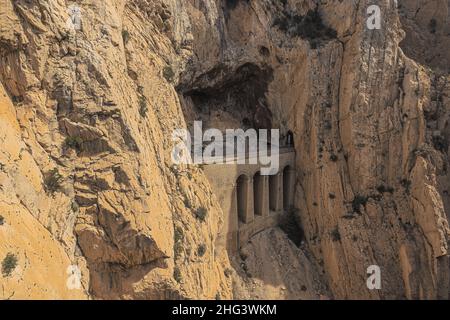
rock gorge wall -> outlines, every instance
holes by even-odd
[[[18,256],[18,265],[10,276],[0,278],[1,298],[112,298],[116,299],[221,298],[360,298],[386,299],[403,298],[448,298],[449,288],[448,239],[449,185],[448,181],[449,101],[448,1],[402,1],[398,10],[393,0],[378,1],[382,14],[382,29],[369,31],[366,26],[368,1],[181,0],[31,1],[0,0],[0,79],[2,84],[0,118],[3,130],[0,136],[0,214],[5,219],[0,228],[0,260],[10,251]],[[306,238],[298,248],[277,228],[257,235],[235,258],[215,243],[223,221],[223,214],[200,167],[174,167],[171,162],[172,130],[189,126],[198,118],[220,128],[245,124],[293,131],[297,153],[296,215]],[[368,291],[366,267],[376,264],[382,269],[382,290]],[[66,283],[68,266],[76,264],[82,273],[81,290],[68,290]],[[67,27],[69,5],[81,7],[81,25],[78,31]],[[322,22],[312,17],[306,25],[296,25],[315,8]],[[443,46],[429,49],[430,40]]]

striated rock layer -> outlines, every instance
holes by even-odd
[[[448,230],[449,196],[448,154],[450,101],[449,1],[406,1],[381,0],[381,30],[368,30],[366,23],[370,1],[268,0],[125,0],[85,1],[0,0],[0,217],[0,261],[12,253],[18,261],[10,274],[0,275],[0,298],[143,299],[321,298],[356,299],[447,299],[449,292]],[[295,207],[297,232],[305,235],[298,247],[278,227],[254,236],[237,257],[231,255],[217,242],[225,218],[201,166],[173,166],[171,158],[173,129],[191,127],[194,120],[203,120],[206,126],[220,129],[241,127],[280,128],[282,134],[292,131],[297,153]],[[382,290],[368,290],[366,269],[371,265],[381,266]],[[74,267],[81,273],[80,284],[75,290],[67,282]]]

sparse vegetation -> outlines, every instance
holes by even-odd
[[[429,27],[430,33],[435,34],[437,30],[437,20],[433,18],[434,19],[431,19],[429,23]]]
[[[352,202],[352,207],[354,212],[361,214],[361,206],[365,206],[366,205],[368,201],[368,197],[360,195],[356,195]]]
[[[176,258],[180,257],[182,252],[183,252],[183,245],[184,233],[182,228],[178,226],[177,225],[174,229],[174,250],[175,258]]]
[[[185,207],[189,209],[192,208],[192,205],[189,199],[187,197],[186,199],[185,197],[184,202]]]
[[[324,25],[317,9],[308,11],[305,16],[295,15],[289,12],[284,11],[282,15],[274,20],[273,25],[277,27],[292,37],[298,37],[309,40],[310,44],[313,49],[317,48],[321,42],[320,40],[328,40],[337,38],[337,32],[333,29]]]
[[[69,148],[76,150],[77,152],[81,152],[82,151],[82,147],[83,141],[81,137],[77,136],[70,136],[65,138],[65,145]]]
[[[45,179],[44,181],[47,192],[52,194],[59,190],[61,187],[62,180],[63,180],[57,168],[54,168],[45,175]]]
[[[122,38],[125,45],[127,44],[130,39],[130,34],[127,30],[123,30],[122,33]]]
[[[13,272],[17,265],[18,260],[15,254],[9,252],[3,260],[2,263],[2,273],[4,277],[6,277],[10,276],[12,272]]]
[[[174,245],[174,254],[176,259],[180,257],[182,254],[183,250],[183,246],[181,240],[180,242],[176,242]]]
[[[226,268],[224,271],[224,275],[228,278],[229,278],[231,277],[233,272],[230,268]]]
[[[142,94],[139,98],[139,112],[142,117],[145,117],[148,110],[147,101],[146,99]]]
[[[79,204],[75,201],[74,200],[71,204],[71,208],[73,212],[78,212],[79,210]]]
[[[180,270],[178,266],[175,266],[174,269],[173,276],[175,280],[179,283],[182,281],[182,275]]]
[[[206,219],[208,211],[207,210],[205,207],[201,207],[197,209],[195,213],[196,218],[201,221],[204,222]]]
[[[432,138],[433,145],[435,149],[440,151],[443,152],[447,152],[448,148],[449,145],[447,140],[441,135],[434,135]]]
[[[338,160],[338,156],[334,154],[333,153],[330,157],[330,160],[333,162],[337,162]]]
[[[4,224],[4,217],[0,215],[0,226]]]
[[[339,241],[341,240],[341,236],[339,231],[337,226],[336,228],[332,230],[331,235],[332,241],[335,242]]]
[[[175,226],[174,233],[174,241],[177,242],[182,241],[184,238],[184,232],[182,228],[178,226],[176,228]]]
[[[175,74],[171,66],[167,66],[163,68],[163,75],[166,80],[170,83],[172,83],[174,80]]]
[[[401,184],[405,189],[408,194],[410,192],[410,188],[412,183],[411,180],[406,179],[402,179],[400,182]]]
[[[377,191],[380,193],[392,193],[390,194],[394,193],[395,189],[392,187],[390,186],[380,185],[377,187]]]
[[[206,245],[203,244],[199,245],[199,246],[197,250],[197,254],[199,257],[203,257],[205,255],[206,251],[207,250]]]

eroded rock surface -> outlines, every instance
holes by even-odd
[[[0,118],[0,213],[5,222],[0,227],[0,260],[10,252],[18,256],[17,266],[10,276],[0,276],[0,297],[152,299],[185,298],[367,298],[378,299],[411,298],[448,298],[449,288],[448,236],[449,196],[448,155],[449,127],[449,6],[447,1],[402,1],[399,9],[393,0],[380,1],[382,29],[369,31],[366,27],[368,1],[260,0],[233,1],[229,0],[124,0],[88,1],[0,0],[0,80],[2,84]],[[295,207],[305,238],[299,250],[278,228],[256,235],[243,250],[249,251],[247,271],[216,242],[224,216],[200,166],[173,167],[171,159],[172,130],[192,126],[192,121],[202,119],[209,127],[230,128],[241,127],[280,128],[283,135],[292,130],[297,153]],[[371,291],[366,288],[367,267],[376,264],[382,269],[382,290]],[[68,290],[66,268],[75,265],[81,270],[81,290]],[[70,5],[79,7],[80,16],[74,20]],[[268,275],[266,271],[280,262],[277,274]],[[286,279],[288,265],[296,266]],[[199,220],[198,210],[208,213]],[[281,250],[282,257],[269,254]],[[47,282],[47,274],[58,275]]]

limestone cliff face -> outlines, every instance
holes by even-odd
[[[372,1],[254,0],[186,0],[27,1],[0,0],[0,124],[0,217],[0,261],[10,252],[18,259],[12,274],[0,276],[1,298],[92,298],[96,299],[245,298],[365,298],[382,299],[405,298],[448,298],[449,288],[448,236],[449,188],[448,164],[450,69],[448,49],[449,5],[447,1],[402,1],[398,9],[395,1],[380,0],[382,29],[368,30],[366,9]],[[250,126],[280,128],[282,133],[293,131],[297,153],[295,206],[299,225],[304,232],[304,241],[298,248],[277,228],[256,235],[238,256],[232,256],[216,242],[223,223],[223,213],[200,166],[175,167],[171,162],[172,130],[192,126],[193,120],[203,120],[206,125],[220,129]],[[369,291],[366,286],[366,268],[378,264],[382,271],[382,290]],[[82,272],[79,290],[69,290],[67,269],[75,265]],[[73,5],[79,9],[79,20],[71,23]]]

